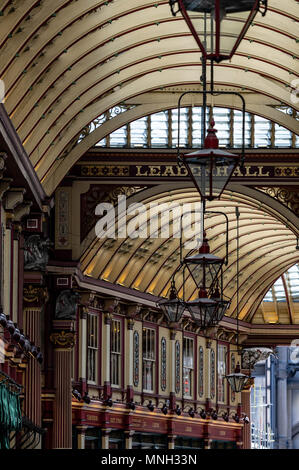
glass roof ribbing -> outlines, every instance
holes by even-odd
[[[264,297],[263,302],[275,302],[273,301],[282,302],[287,302],[287,297],[293,302],[299,302],[299,263],[293,266],[279,278],[277,280]]]

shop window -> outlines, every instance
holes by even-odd
[[[226,399],[226,384],[225,379],[226,369],[227,347],[227,346],[220,344],[218,344],[218,375],[217,373],[218,381],[218,402],[223,403],[225,403]]]
[[[147,328],[144,328],[143,331],[143,389],[146,391],[153,392],[154,388],[154,381],[155,359],[155,330]]]
[[[132,440],[132,448],[135,449],[166,449],[168,448],[167,441],[167,436],[165,435],[145,433],[135,433]]]
[[[88,381],[93,383],[97,383],[98,357],[98,316],[92,313],[88,313],[87,322],[88,346],[87,358],[88,362]]]
[[[121,386],[121,324],[119,320],[112,320],[111,327],[111,386]]]
[[[183,392],[184,397],[192,397],[193,381],[193,372],[194,364],[193,362],[194,358],[193,343],[193,339],[184,337],[183,342],[183,387],[184,385]]]

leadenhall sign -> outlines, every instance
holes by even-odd
[[[91,178],[113,178],[132,178],[141,179],[146,178],[153,179],[158,178],[173,179],[181,178],[187,180],[188,176],[186,168],[175,164],[171,165],[163,164],[152,165],[122,164],[118,165],[92,164],[85,163],[80,165],[80,172],[76,176]],[[295,181],[299,178],[299,169],[297,165],[289,165],[285,166],[277,165],[253,165],[247,164],[242,171],[238,167],[233,174],[233,179],[243,181],[249,179],[279,179],[280,181],[283,179]],[[219,167],[215,176],[221,176],[226,169]]]

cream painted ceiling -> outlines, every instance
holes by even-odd
[[[256,311],[265,294],[276,279],[291,266],[298,262],[298,250],[296,250],[296,238],[283,216],[251,197],[234,192],[226,191],[221,200],[207,203],[208,210],[225,212],[229,220],[229,247],[228,264],[224,270],[224,294],[233,300],[228,315],[235,317],[239,311],[239,318],[251,322],[262,323],[266,320],[259,315],[255,318]],[[126,238],[114,239],[108,238],[98,239],[93,229],[87,242],[82,243],[81,267],[85,275],[104,280],[158,296],[167,296],[172,275],[179,265],[179,238]],[[223,215],[206,215],[205,227],[212,254],[225,257],[225,220]],[[153,195],[142,196],[143,192],[139,193],[139,199],[148,209],[150,203],[193,203],[199,201],[198,193],[192,188],[184,188]],[[236,244],[236,220],[235,209],[238,205],[240,212],[240,250],[239,305],[237,310],[236,279],[236,263],[237,259]],[[185,299],[197,298],[197,288],[188,276],[185,285]],[[176,285],[182,297],[182,274],[177,274]],[[292,321],[299,324],[299,316],[295,316]],[[183,249],[183,257],[190,251]],[[292,323],[289,319],[283,323]]]
[[[181,16],[172,17],[167,0],[116,0],[112,1],[80,0],[1,0],[0,5],[0,78],[5,81],[6,91],[5,106],[47,193],[51,194],[74,163],[93,145],[107,134],[130,120],[177,105],[177,92],[191,88],[200,89],[201,66],[198,48]],[[298,104],[292,102],[292,88],[298,75],[298,3],[294,0],[269,0],[269,9],[265,18],[258,14],[232,61],[215,66],[215,89],[238,90],[244,94],[249,111],[274,121],[298,133],[298,121],[273,107],[282,104],[298,109]],[[137,104],[134,108],[110,121],[74,147],[74,142],[84,127],[105,111],[121,103]],[[239,108],[239,103],[218,97],[214,104]]]

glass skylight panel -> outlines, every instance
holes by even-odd
[[[277,124],[275,124],[275,141],[274,143],[275,147],[292,147],[292,132],[287,129]]]
[[[271,132],[272,122],[267,119],[255,115],[254,118],[254,147],[270,147],[271,145]]]
[[[168,111],[164,111],[162,112],[156,113],[150,116],[151,134],[151,147],[168,147]]]
[[[219,140],[219,147],[229,147],[230,145],[230,110],[226,108],[217,108],[217,107],[213,109],[213,115],[215,122],[215,127],[217,130],[217,136]]]
[[[202,146],[201,138],[202,130],[202,108],[200,107],[192,107],[192,147],[199,148],[203,147]],[[209,108],[207,109],[206,118],[206,129],[208,129],[209,125]]]
[[[181,108],[180,111],[180,147],[187,147],[188,145],[188,139],[189,117],[189,108]],[[178,145],[178,109],[175,109],[171,111],[172,115],[172,147],[177,147]]]
[[[106,147],[107,143],[107,139],[105,138],[103,139],[96,144],[96,147]]]
[[[298,265],[293,265],[288,271],[285,276],[286,276],[287,285],[288,287],[290,296],[293,302],[299,302],[299,269]]]
[[[263,300],[263,302],[272,302],[274,301],[272,292],[272,288],[270,288],[268,292],[266,294]]]
[[[127,127],[126,125],[122,127],[110,134],[110,147],[125,147],[127,144]]]
[[[281,278],[279,278],[274,284],[274,291],[275,297],[278,302],[280,301],[282,302],[286,301],[286,296],[284,286]]]
[[[135,121],[130,123],[130,136],[131,146],[134,147],[146,147],[147,145],[148,123],[148,119],[146,116]]]
[[[242,122],[243,116],[241,111],[235,110],[234,109],[233,127],[234,125],[233,133],[234,131],[233,142],[233,146],[239,148],[242,146]],[[251,145],[251,116],[249,113],[245,113],[245,147],[250,147]]]

